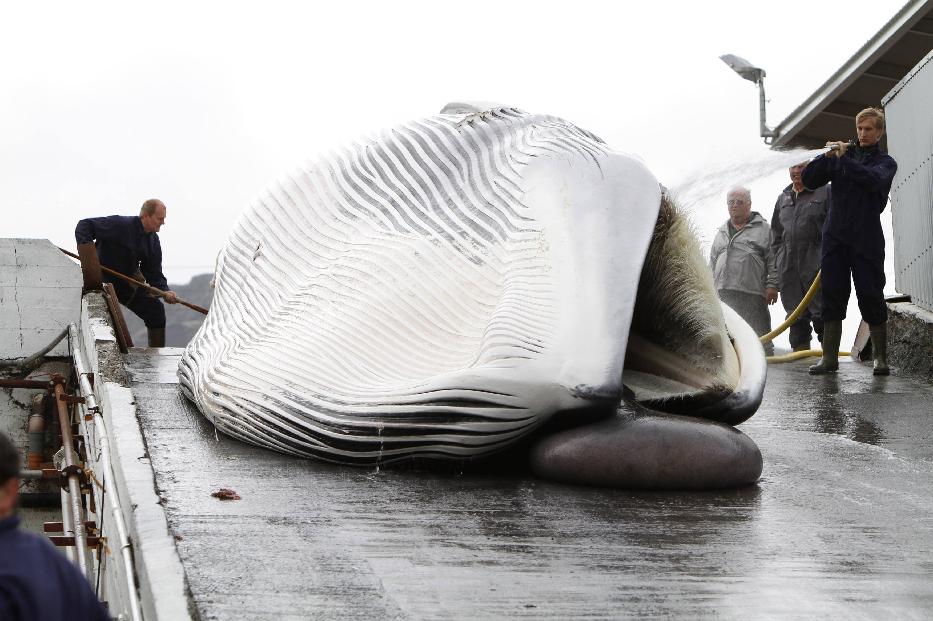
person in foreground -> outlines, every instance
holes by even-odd
[[[78,246],[95,242],[101,265],[149,284],[165,292],[164,300],[171,304],[177,303],[177,297],[169,288],[162,270],[162,252],[158,234],[166,218],[166,207],[159,199],[149,199],[142,205],[139,216],[112,216],[81,219],[74,230]],[[143,320],[147,328],[149,347],[164,347],[166,319],[164,306],[159,299],[120,279],[104,273],[102,278],[112,284],[120,302]]]
[[[873,374],[886,376],[890,373],[886,356],[887,336],[886,332],[887,310],[883,295],[885,283],[884,260],[884,238],[879,216],[885,208],[897,165],[894,159],[880,150],[879,143],[886,127],[883,110],[868,107],[856,115],[857,141],[828,143],[829,151],[813,159],[802,172],[802,181],[807,188],[815,189],[832,182],[832,200],[824,227],[821,257],[822,283],[822,311],[824,323],[823,356],[819,362],[808,369],[811,374],[823,374],[837,371],[842,322],[845,317],[850,291],[850,274],[853,282],[862,318],[869,324],[874,358]]]
[[[778,296],[778,278],[771,246],[771,230],[767,221],[757,212],[751,211],[752,204],[750,191],[744,187],[738,186],[729,190],[727,197],[728,220],[719,228],[711,246],[710,267],[714,277],[715,286],[720,299],[732,308],[761,336],[770,332],[770,315],[767,306],[776,303]],[[774,355],[773,343],[764,344],[766,355]]]
[[[781,300],[788,317],[797,308],[806,295],[820,268],[822,232],[830,199],[830,190],[828,186],[812,190],[805,188],[801,178],[806,162],[789,167],[791,184],[784,188],[776,201],[771,221],[772,241],[772,252],[777,267]],[[790,328],[789,341],[793,351],[810,350],[811,321],[818,340],[822,342],[823,326],[819,296],[815,296]]]
[[[16,509],[19,490],[19,457],[15,447],[6,434],[0,432],[0,618],[4,621],[86,621],[109,621],[110,617],[79,570],[45,538],[20,529]]]

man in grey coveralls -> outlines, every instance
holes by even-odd
[[[830,188],[826,185],[811,191],[803,186],[801,174],[807,164],[803,162],[789,168],[791,182],[778,197],[771,220],[772,240],[772,252],[777,267],[781,300],[788,316],[797,308],[814,280],[820,268],[822,232],[831,196]],[[811,332],[811,321],[819,341],[822,341],[823,325],[821,314],[821,295],[815,295],[808,306],[790,328],[789,335],[790,344],[794,351],[810,350]]]

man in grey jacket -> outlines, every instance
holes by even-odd
[[[719,297],[743,317],[759,336],[770,332],[770,316],[767,305],[776,303],[778,295],[778,283],[777,272],[771,250],[771,231],[767,222],[759,213],[751,211],[752,202],[749,190],[743,187],[737,186],[728,191],[727,198],[729,218],[719,229],[711,245],[710,264]],[[767,343],[764,347],[767,355],[773,355],[773,344]]]
[[[772,240],[772,252],[777,268],[781,301],[788,315],[798,307],[820,269],[822,231],[831,197],[829,185],[811,191],[803,186],[801,174],[808,163],[804,162],[790,167],[789,171],[791,182],[778,197],[771,220]],[[819,341],[822,341],[823,325],[821,314],[821,296],[817,294],[791,327],[789,333],[790,344],[794,351],[810,350],[811,332],[811,321]]]

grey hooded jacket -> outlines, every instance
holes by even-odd
[[[767,221],[757,212],[750,213],[749,222],[730,239],[729,234],[728,220],[719,228],[711,246],[710,259],[710,268],[713,274],[716,289],[738,291],[754,294],[764,295],[766,287],[778,288],[778,279],[774,258],[771,252],[771,232]]]

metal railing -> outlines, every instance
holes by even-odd
[[[69,341],[83,404],[79,402],[79,409],[83,411],[82,424],[87,429],[87,422],[93,422],[93,430],[99,455],[98,463],[103,466],[103,480],[97,476],[91,477],[99,492],[99,504],[97,511],[102,521],[105,514],[105,504],[109,503],[109,513],[113,519],[123,564],[131,616],[134,621],[142,620],[141,608],[135,584],[135,569],[132,553],[132,545],[129,538],[111,459],[107,428],[90,380],[91,376],[84,354],[77,328],[73,323],[69,328]],[[90,430],[86,430],[85,437],[90,437]]]

